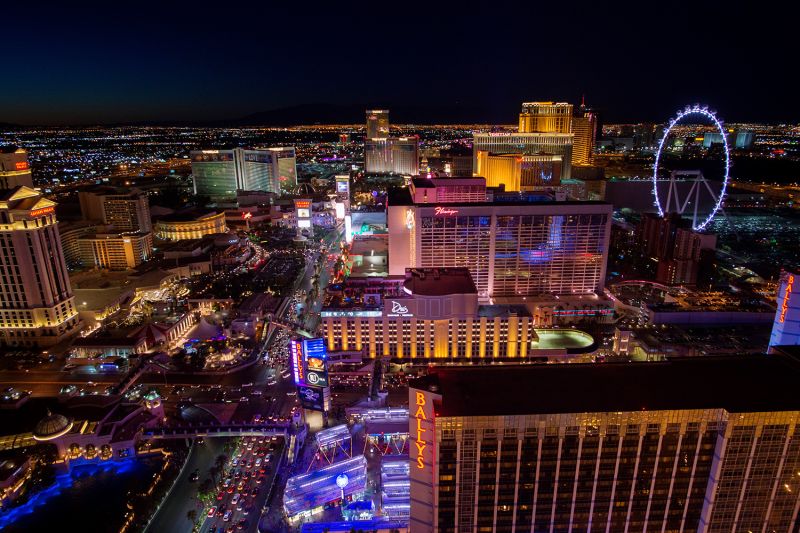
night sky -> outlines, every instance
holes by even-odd
[[[366,3],[262,2],[250,5],[227,2],[178,4],[166,0],[156,3],[107,2],[91,8],[76,7],[77,3],[47,6],[32,2],[17,2],[0,10],[0,41],[4,56],[0,86],[0,122],[23,124],[70,124],[232,120],[253,113],[302,104],[334,104],[346,106],[431,107],[430,124],[444,119],[435,112],[437,106],[461,109],[459,119],[514,124],[521,101],[554,99],[579,103],[581,95],[603,111],[604,121],[663,121],[683,105],[696,102],[707,104],[728,121],[800,122],[800,111],[796,105],[798,52],[793,15],[775,2],[750,2],[747,10],[738,10],[732,3],[670,2],[681,6],[652,7],[646,2],[595,2],[587,9],[574,2],[548,2],[548,8],[529,2],[444,3],[397,0]]]

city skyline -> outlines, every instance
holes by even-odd
[[[618,6],[585,8],[578,17],[531,30],[531,20],[552,17],[555,7],[521,8],[513,17],[502,7],[484,10],[478,18],[472,11],[447,5],[426,6],[426,11],[401,13],[371,6],[311,6],[302,12],[286,6],[244,7],[235,24],[214,23],[206,8],[159,5],[157,11],[145,5],[138,9],[72,10],[56,6],[38,11],[32,20],[27,6],[8,6],[8,19],[29,22],[9,25],[2,31],[15,68],[0,87],[0,124],[96,124],[140,122],[233,122],[249,115],[311,103],[344,107],[341,122],[360,122],[356,108],[392,107],[395,124],[417,120],[413,112],[405,119],[402,108],[426,108],[430,123],[467,122],[505,123],[521,102],[533,99],[579,102],[582,97],[602,111],[607,122],[660,121],[688,102],[701,101],[722,112],[731,121],[798,121],[788,72],[782,67],[781,22],[764,13],[742,13],[733,21],[714,5],[673,8]],[[370,42],[364,30],[373,27],[381,38]]]

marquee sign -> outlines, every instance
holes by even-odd
[[[37,209],[30,211],[30,216],[34,216],[35,217],[55,212],[55,208],[51,206],[52,207],[48,207]]]
[[[794,275],[789,275],[786,287],[780,308],[779,322],[784,324],[789,305],[789,301],[792,295],[794,279]]]
[[[448,216],[457,215],[459,211],[457,209],[453,209],[441,207],[436,206],[438,207],[435,207],[435,215],[438,216]]]

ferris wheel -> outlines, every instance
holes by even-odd
[[[652,178],[653,194],[656,208],[662,217],[671,212],[676,212],[682,216],[691,203],[693,211],[692,220],[692,228],[697,231],[704,230],[709,224],[720,209],[728,186],[730,167],[730,152],[727,134],[721,122],[713,111],[708,110],[707,106],[694,105],[689,106],[678,112],[675,117],[671,119],[659,143],[654,165]],[[674,127],[685,118],[691,116],[701,116],[711,121],[720,135],[724,150],[724,170],[721,184],[716,191],[699,170],[685,171],[674,171],[670,173],[669,183],[666,200],[663,206],[659,196],[658,181],[659,165],[667,138]],[[699,213],[698,209],[703,200],[710,198],[712,207],[709,213]],[[690,189],[681,197],[678,185],[679,180],[692,182]]]

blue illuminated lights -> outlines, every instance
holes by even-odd
[[[726,133],[721,122],[714,112],[708,110],[707,106],[694,105],[696,106],[687,106],[682,110],[671,120],[660,141],[656,154],[652,178],[654,200],[660,217],[666,216],[658,195],[657,185],[658,183],[658,168],[664,145],[669,134],[674,126],[684,118],[690,115],[698,115],[706,117],[712,121],[720,134],[722,139],[725,155],[725,164],[724,175],[720,192],[710,213],[702,222],[693,226],[693,230],[700,231],[704,230],[720,209],[725,195],[729,179],[730,165],[730,151]]]
[[[54,484],[38,492],[30,497],[28,501],[21,505],[0,513],[0,530],[4,530],[19,519],[35,512],[52,499],[71,489],[77,480],[107,472],[111,472],[115,475],[123,474],[129,471],[134,467],[136,462],[136,458],[126,458],[126,459],[74,466],[70,473],[57,475]]]

